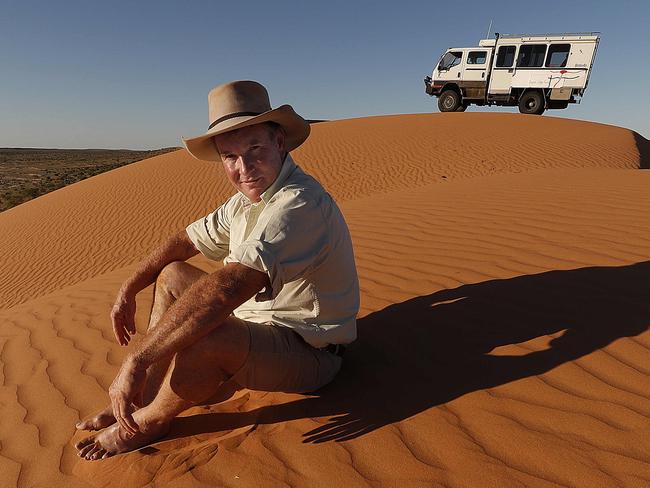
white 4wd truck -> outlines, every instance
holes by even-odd
[[[518,106],[521,113],[541,115],[546,109],[564,109],[571,103],[578,103],[586,89],[600,38],[599,32],[585,33],[495,35],[495,39],[482,39],[477,47],[447,49],[434,68],[431,76],[424,79],[426,94],[438,97],[438,106],[441,112],[464,111],[470,104],[485,105]]]

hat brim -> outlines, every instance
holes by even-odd
[[[232,118],[218,124],[204,134],[199,136],[188,138],[183,138],[183,143],[190,154],[197,159],[208,161],[221,161],[221,157],[217,150],[213,140],[214,136],[249,126],[266,122],[274,122],[282,126],[286,134],[285,145],[287,152],[291,151],[303,143],[310,134],[310,124],[296,113],[290,105],[283,105],[279,107],[255,116],[242,116]]]

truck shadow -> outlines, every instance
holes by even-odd
[[[635,143],[636,143],[639,152],[640,158],[640,169],[650,169],[650,140],[646,139],[642,136],[636,132],[634,132]]]
[[[620,267],[593,267],[564,271],[556,271],[467,285],[440,291],[386,307],[359,320],[359,338],[347,351],[343,369],[335,381],[315,394],[282,404],[265,406],[251,411],[197,415],[176,419],[171,438],[227,430],[250,425],[283,422],[302,418],[329,417],[323,425],[304,434],[304,443],[351,440],[388,424],[400,421],[469,393],[540,374],[602,348],[620,338],[635,336],[645,331],[650,323],[650,261]],[[520,343],[551,334],[555,336],[546,349],[515,355],[492,355],[493,348]]]

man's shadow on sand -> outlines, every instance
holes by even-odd
[[[347,351],[343,368],[336,380],[312,396],[282,404],[263,407],[251,411],[197,415],[176,419],[171,438],[227,430],[249,425],[274,423],[309,417],[331,417],[324,425],[304,434],[304,443],[351,440],[388,424],[400,421],[469,393],[540,374],[604,347],[619,338],[635,336],[645,331],[650,324],[650,261],[622,267],[594,267],[565,271],[556,271],[460,286],[392,305],[358,320],[359,338]],[[559,334],[546,349],[514,356],[489,354],[497,346],[520,343],[548,334]]]

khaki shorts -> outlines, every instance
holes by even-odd
[[[341,368],[342,358],[330,352],[314,348],[303,340],[301,336],[290,328],[271,324],[254,323],[246,321],[250,334],[250,349],[246,362],[231,378],[239,385],[252,390],[275,391],[293,393],[304,393],[316,390],[331,382]]]

